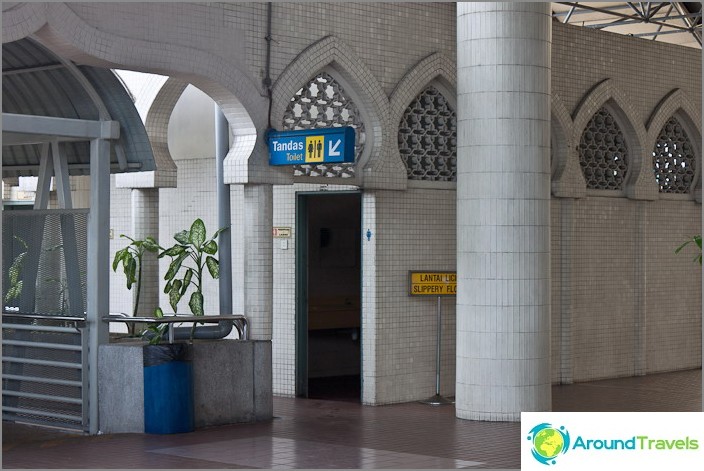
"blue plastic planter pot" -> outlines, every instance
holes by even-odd
[[[144,366],[144,424],[146,433],[161,434],[186,433],[194,430],[193,382],[192,365],[189,355],[188,344],[168,344],[166,345],[146,345],[143,350]]]

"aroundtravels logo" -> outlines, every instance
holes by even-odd
[[[570,435],[563,425],[556,429],[550,423],[542,423],[530,429],[530,435],[526,438],[533,443],[531,451],[534,459],[545,465],[556,464],[556,459],[559,455],[567,452],[570,447]]]
[[[546,471],[550,469],[577,471],[591,471],[602,469],[701,469],[704,462],[704,412],[521,412],[520,446],[521,450],[521,470]]]
[[[689,453],[700,449],[700,440],[687,435],[674,438],[664,438],[660,437],[654,438],[650,436],[637,434],[620,438],[588,438],[578,435],[572,440],[569,433],[564,426],[554,427],[549,423],[544,422],[532,427],[526,439],[531,442],[531,454],[536,461],[544,465],[555,465],[559,456],[564,454],[571,450],[576,451],[593,451],[597,452],[606,451],[645,452],[682,451]]]

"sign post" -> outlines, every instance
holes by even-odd
[[[355,163],[355,129],[350,126],[342,127],[324,128],[289,131],[271,131],[268,136],[269,150],[269,163],[276,166],[283,165],[317,164],[336,163]]]
[[[437,296],[437,329],[436,352],[436,384],[435,395],[427,399],[419,402],[436,406],[450,404],[455,402],[440,395],[440,370],[442,322],[441,299],[444,296],[456,296],[456,272],[417,272],[411,271],[409,274],[409,296]]]

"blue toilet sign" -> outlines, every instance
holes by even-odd
[[[311,164],[340,163],[353,163],[355,159],[355,131],[353,127],[326,128],[294,131],[271,131],[268,136],[270,160],[270,165],[288,165]]]

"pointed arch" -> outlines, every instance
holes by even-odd
[[[456,77],[457,73],[455,64],[441,53],[436,52],[424,58],[411,68],[397,85],[390,96],[390,116],[393,123],[397,123],[402,117],[405,110],[410,103],[414,99],[430,84],[435,81],[442,87],[441,91],[447,100],[456,108]]]
[[[396,86],[392,93],[389,101],[390,105],[390,122],[393,133],[389,143],[391,148],[390,171],[399,172],[403,179],[407,179],[406,167],[402,160],[398,145],[399,124],[403,117],[405,111],[414,99],[430,86],[434,86],[443,96],[455,111],[457,110],[456,95],[457,84],[456,80],[457,72],[455,63],[438,51],[424,58],[411,68]]]
[[[552,179],[552,193],[558,197],[584,197],[586,189],[586,184],[580,166],[573,139],[573,124],[571,116],[559,96],[552,94],[551,99],[551,125]]]
[[[57,54],[80,63],[101,67],[118,68],[166,75],[191,83],[206,93],[218,104],[228,120],[235,139],[224,162],[225,183],[284,183],[290,180],[279,170],[268,165],[264,132],[267,124],[267,100],[251,75],[242,65],[224,61],[214,54],[174,43],[162,43],[118,36],[98,29],[88,24],[63,3],[49,3],[46,8],[47,23],[34,34],[34,38]],[[209,72],[208,76],[203,75],[204,70]]]
[[[666,95],[658,104],[648,119],[647,128],[647,137],[645,143],[645,151],[651,156],[661,130],[668,120],[672,117],[677,118],[687,134],[690,142],[694,149],[696,158],[695,180],[692,186],[691,194],[701,203],[701,196],[702,136],[701,124],[702,118],[700,110],[694,105],[694,101],[688,97],[682,89],[674,89]]]
[[[173,109],[188,85],[187,83],[170,77],[161,87],[153,101],[147,115],[145,128],[150,139],[152,150],[156,163],[157,170],[150,172],[142,172],[116,175],[116,187],[143,188],[177,188],[177,167],[171,156],[168,146],[168,125]]]
[[[616,85],[612,79],[605,79],[588,92],[577,107],[573,117],[573,123],[572,142],[576,145],[590,120],[601,108],[605,108],[614,118],[624,136],[629,152],[629,160],[623,187],[624,195],[634,199],[641,199],[650,200],[657,199],[657,188],[653,181],[650,166],[646,164],[644,143],[647,135],[642,119],[639,114],[631,104],[629,99]]]
[[[274,127],[281,126],[287,106],[294,95],[321,71],[327,73],[340,83],[360,111],[364,122],[367,139],[364,152],[357,163],[357,171],[354,178],[346,179],[345,182],[369,187],[373,184],[374,174],[382,170],[384,164],[380,160],[382,148],[387,140],[388,101],[382,87],[372,72],[348,45],[334,36],[326,36],[308,47],[295,58],[284,70],[273,85],[271,118]]]

